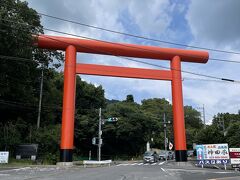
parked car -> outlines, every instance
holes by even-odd
[[[146,151],[144,154],[143,158],[143,162],[146,163],[152,163],[160,161],[159,160],[158,156],[159,156],[156,152],[150,151]]]
[[[159,156],[159,160],[167,160],[165,159],[170,160],[171,160],[175,158],[175,153],[172,151],[168,151],[162,150],[161,152],[160,150]]]
[[[161,152],[160,150],[159,156],[159,160],[166,160],[167,159],[168,161],[169,157],[168,151],[166,151],[162,150]]]
[[[169,159],[171,160],[175,159],[175,155],[174,151],[168,151]]]
[[[188,158],[189,157],[193,157],[194,155],[194,150],[188,150],[187,153]]]

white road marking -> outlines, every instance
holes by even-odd
[[[134,164],[129,164],[132,166],[139,164],[137,163],[132,163]]]
[[[235,173],[233,172],[215,172],[213,173],[220,174],[224,174]]]
[[[190,172],[188,171],[195,172],[205,172],[203,171],[217,174],[222,174],[227,173],[225,174],[229,173],[233,173],[235,172],[231,172],[221,171],[220,172],[212,171],[205,169],[195,169],[197,170],[193,169],[179,169],[181,168],[177,169],[171,168],[165,168],[169,171],[179,171]]]
[[[153,165],[151,166],[156,165],[162,165],[166,162],[162,162],[158,163],[131,163],[133,164],[129,163],[124,163],[116,165],[117,166],[137,166],[135,165],[139,166],[143,165],[147,166],[148,165]]]
[[[231,179],[236,180],[237,177],[239,180],[240,176],[233,176],[231,177],[227,177],[219,178],[207,179],[210,180],[224,180]]]
[[[166,162],[162,161],[164,162],[160,162],[159,165],[162,165]]]
[[[166,173],[168,172],[164,169],[162,167],[161,170],[165,172]]]
[[[118,166],[127,166],[131,164],[117,164],[119,165],[115,165]]]
[[[216,167],[218,169],[219,169],[221,168],[215,165],[213,166]]]
[[[6,172],[17,171],[24,170],[31,169],[31,167],[26,167],[22,168],[12,169],[4,170],[0,171],[1,172]]]

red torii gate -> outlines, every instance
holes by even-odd
[[[187,154],[184,115],[182,91],[181,65],[181,61],[197,63],[207,63],[209,55],[207,51],[186,50],[173,48],[164,48],[121,43],[115,43],[95,40],[91,40],[72,38],[53,36],[42,35],[38,36],[35,44],[40,48],[66,51],[65,57],[64,74],[64,88],[63,101],[62,124],[61,136],[60,155],[60,162],[72,162],[72,156],[74,133],[75,96],[75,79],[76,74],[81,74],[105,76],[147,79],[171,81],[172,89],[173,119],[175,152],[176,161],[181,162],[187,161]],[[76,52],[121,56],[166,60],[171,60],[170,70],[160,70],[136,68],[121,67],[89,64],[76,63]]]

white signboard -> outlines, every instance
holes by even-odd
[[[229,150],[231,161],[230,160],[231,164],[240,164],[240,148],[229,148]]]
[[[0,151],[0,163],[8,163],[9,156],[9,152],[5,151]]]
[[[204,150],[204,159],[229,159],[229,155],[228,144],[205,144],[204,146],[203,144]]]

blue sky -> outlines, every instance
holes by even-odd
[[[214,0],[210,1],[206,0],[197,1],[191,0],[182,1],[174,0],[99,0],[70,0],[66,1],[62,0],[43,0],[39,1],[33,0],[28,0],[29,6],[35,9],[39,12],[88,24],[118,31],[135,34],[162,40],[185,44],[231,51],[240,51],[240,23],[239,19],[240,15],[240,1],[236,0]],[[198,78],[205,79],[207,78],[194,76],[190,74],[182,73],[184,79],[183,83],[184,105],[191,105],[195,108],[205,105],[207,122],[210,123],[213,115],[219,112],[226,112],[237,113],[240,108],[240,98],[238,98],[240,91],[240,84],[232,83],[225,83],[209,81],[192,80],[191,78]],[[102,85],[105,90],[105,94],[108,99],[114,99],[123,100],[129,94],[133,94],[135,99],[138,103],[147,98],[165,98],[171,100],[171,89],[170,82],[149,80],[132,79],[108,77],[101,77],[81,75],[82,79],[97,86]],[[105,40],[117,42],[122,42],[169,47],[185,48],[175,46],[138,39],[93,29],[44,17],[42,17],[42,23],[44,27],[79,35]],[[185,63],[181,63],[184,70],[221,77],[240,80],[239,71],[240,64],[223,63],[210,60],[207,64]],[[78,62],[123,66],[131,67],[154,68],[150,66],[129,61],[120,58],[100,55],[78,54]],[[217,58],[239,60],[239,55],[210,52],[210,58]],[[161,65],[169,66],[169,62],[165,61],[148,60],[142,59],[141,60]],[[46,31],[45,34],[62,35]]]

